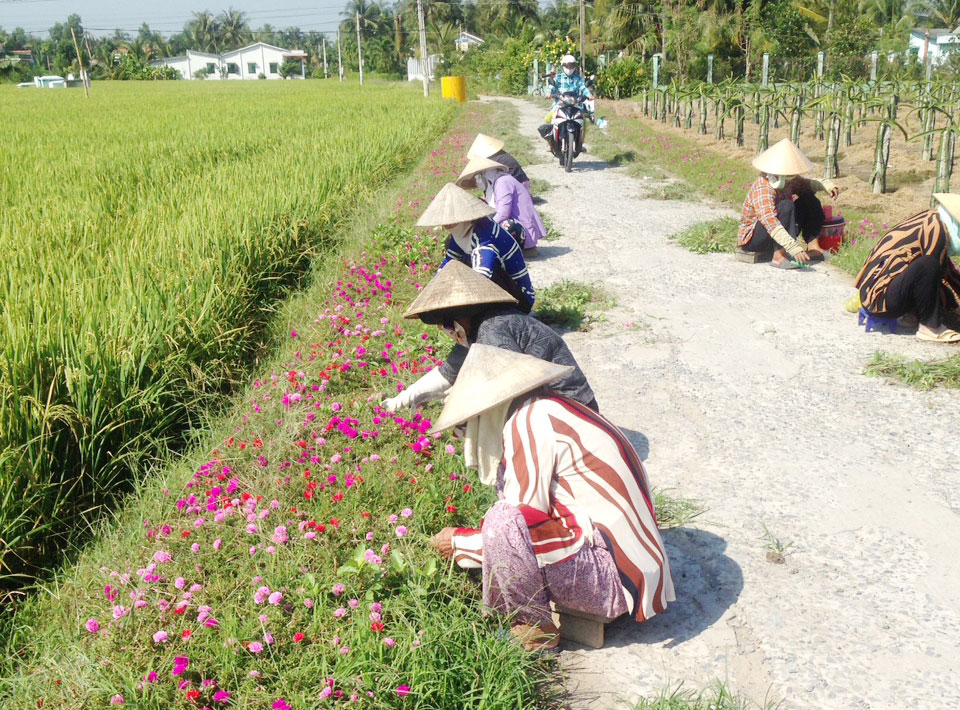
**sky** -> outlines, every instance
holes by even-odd
[[[347,0],[56,0],[0,0],[0,26],[8,32],[20,26],[32,34],[45,37],[49,28],[74,13],[80,15],[83,25],[92,35],[111,35],[117,27],[134,34],[143,22],[147,22],[153,30],[168,35],[180,31],[195,11],[207,9],[216,14],[229,7],[246,12],[251,27],[256,28],[266,24],[281,28],[295,25],[306,31],[335,32]]]

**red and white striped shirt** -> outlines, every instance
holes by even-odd
[[[592,545],[595,530],[600,532],[619,570],[625,598],[636,619],[641,622],[663,611],[675,597],[668,561],[659,532],[646,473],[633,447],[616,426],[585,405],[552,393],[527,399],[507,418],[504,428],[504,500],[517,506],[526,521],[539,567],[555,564],[575,556],[584,545]],[[458,529],[453,538],[454,560],[462,567],[482,567],[482,541],[479,529]]]

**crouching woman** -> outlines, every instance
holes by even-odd
[[[478,529],[445,528],[430,540],[439,554],[465,568],[482,568],[483,602],[489,610],[512,617],[512,634],[530,651],[556,647],[559,631],[553,622],[549,603],[610,619],[628,613],[641,622],[663,611],[675,598],[669,564],[659,532],[646,473],[630,443],[615,426],[589,407],[542,388],[569,373],[571,368],[486,345],[474,344],[469,350],[462,369],[432,432],[442,431],[465,422],[464,453],[466,465],[477,469],[481,483],[497,486],[500,500],[488,510]]]

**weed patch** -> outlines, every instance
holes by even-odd
[[[760,706],[741,695],[732,691],[723,683],[717,682],[713,687],[700,691],[684,688],[681,683],[675,687],[666,689],[655,697],[642,699],[628,706],[630,710],[749,710],[762,707],[769,710],[776,710],[776,706],[769,703]]]
[[[896,380],[919,390],[930,390],[936,387],[960,388],[960,354],[943,360],[929,361],[911,361],[898,356],[883,352],[877,352],[871,362],[866,366],[865,373],[870,376],[885,377]]]
[[[690,251],[700,254],[724,252],[732,252],[736,249],[739,220],[730,216],[695,224],[681,232],[674,234],[671,238]]]
[[[667,494],[671,489],[654,488],[654,506],[657,516],[657,520],[661,529],[684,527],[688,525],[701,515],[707,510],[699,500],[680,497],[674,497]]]
[[[538,290],[534,313],[545,323],[563,330],[588,330],[592,324],[603,320],[603,315],[596,312],[615,306],[615,301],[605,293],[600,286],[569,280],[565,280],[544,289]]]

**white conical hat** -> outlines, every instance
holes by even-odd
[[[470,159],[468,163],[461,173],[456,182],[457,185],[464,188],[472,188],[476,187],[475,178],[477,174],[490,169],[496,169],[502,171],[506,171],[505,166],[488,158],[480,157],[475,157]]]
[[[455,383],[447,395],[444,407],[429,433],[444,431],[497,406],[567,375],[573,371],[574,367],[560,365],[528,355],[478,343],[471,345]]]
[[[785,138],[752,159],[752,164],[758,171],[769,174],[787,176],[803,174],[813,170],[814,166],[810,160],[791,142],[789,138]]]
[[[437,273],[411,304],[403,315],[404,318],[415,318],[424,313],[467,306],[503,303],[517,303],[517,299],[489,279],[478,273],[468,266],[457,260],[451,260]]]
[[[954,219],[960,221],[960,195],[951,193],[934,193],[933,196],[947,211]]]
[[[467,158],[470,159],[477,157],[487,158],[503,149],[505,144],[502,140],[486,135],[481,133],[477,135],[467,153]]]
[[[417,221],[417,225],[425,227],[434,226],[451,225],[471,221],[494,214],[495,210],[485,203],[470,194],[453,183],[447,183],[437,194],[431,203]]]

